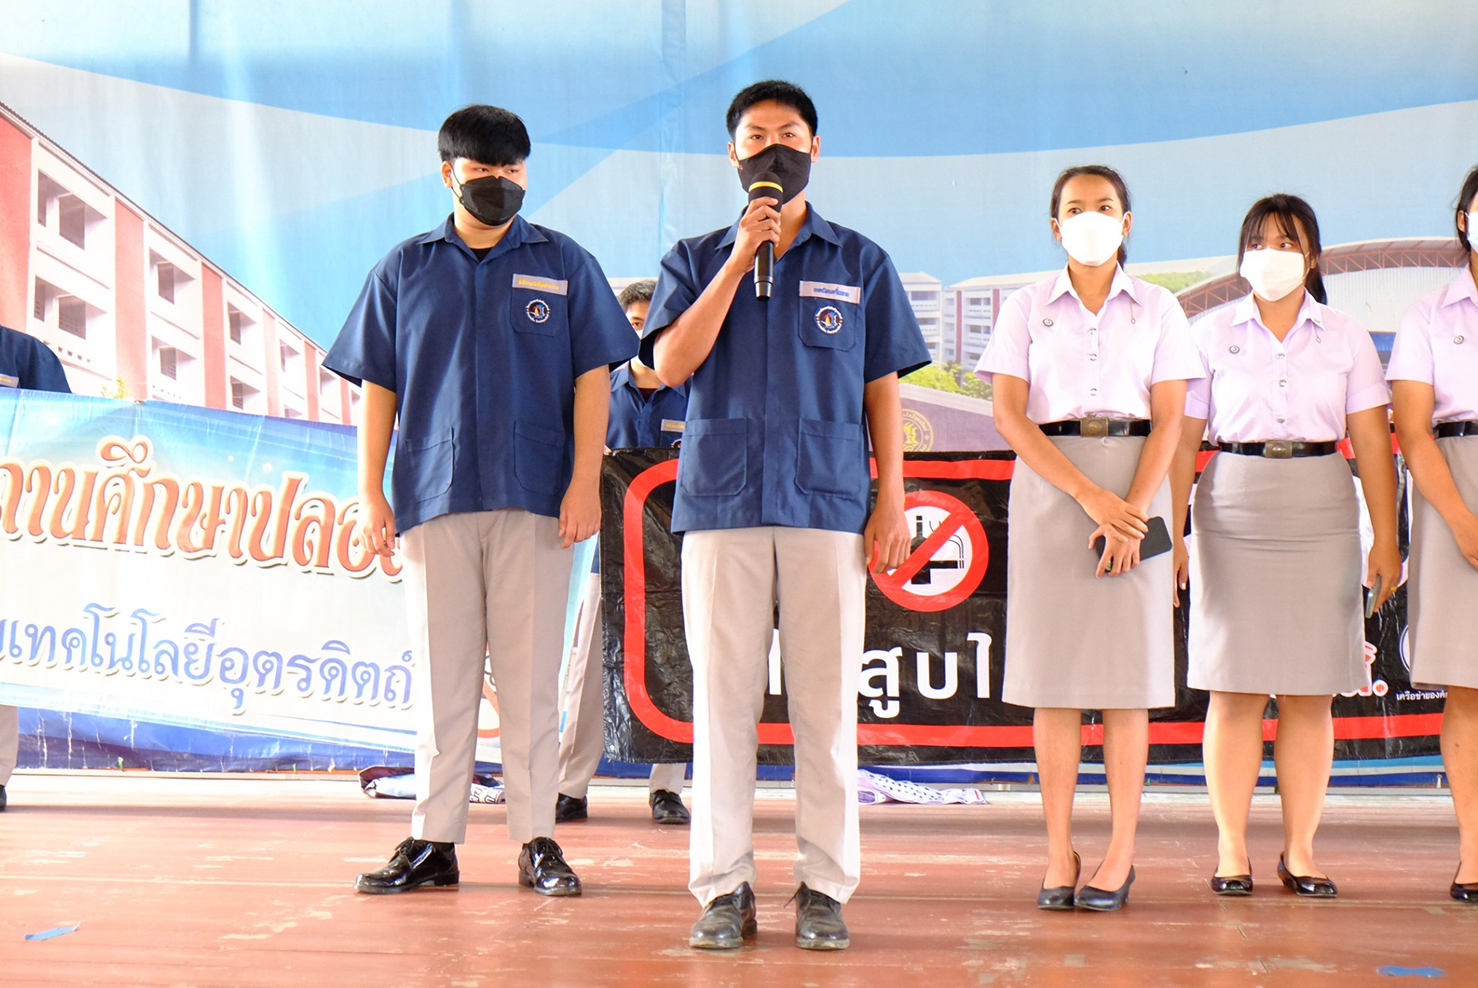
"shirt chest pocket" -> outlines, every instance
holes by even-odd
[[[559,292],[515,286],[510,295],[509,319],[514,332],[538,336],[568,336],[568,316],[567,297],[561,283],[552,283],[559,287]]]
[[[865,332],[863,309],[859,302],[840,298],[803,296],[798,301],[798,334],[802,343],[808,347],[841,351],[852,351]]]

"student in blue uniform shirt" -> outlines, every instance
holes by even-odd
[[[360,534],[372,550],[386,555],[399,543],[420,691],[415,703],[424,716],[416,751],[417,798],[409,838],[396,847],[386,868],[359,876],[355,888],[372,894],[457,885],[459,875],[454,846],[465,839],[485,657],[490,654],[500,702],[501,745],[509,836],[520,843],[518,881],[544,895],[578,895],[581,885],[553,838],[557,775],[559,672],[573,544],[596,534],[600,519],[598,477],[606,427],[610,366],[631,357],[636,342],[595,259],[567,237],[520,218],[530,141],[521,119],[501,108],[474,104],[448,116],[439,133],[442,181],[453,193],[453,215],[434,230],[401,243],[374,267],[324,365],[364,388],[359,435]],[[383,494],[384,469],[396,415],[399,419],[390,506]]]
[[[583,597],[575,634],[575,644],[566,673],[564,702],[565,720],[560,746],[560,770],[556,822],[588,819],[588,787],[603,754],[604,713],[603,662],[604,625],[601,614],[601,585],[598,555]],[[635,357],[611,374],[611,395],[607,442],[609,448],[671,448],[681,440],[687,402],[687,385],[670,388],[662,384],[655,372]],[[654,763],[649,774],[649,804],[653,820],[658,824],[685,825],[691,818],[680,797],[686,773],[686,763]],[[633,329],[640,334],[646,322],[655,282],[649,279],[631,283],[618,294],[618,301]]]
[[[51,350],[37,338],[0,325],[0,388],[22,389],[71,393],[61,362]],[[18,752],[18,712],[16,707],[0,705],[0,811],[4,811],[7,803],[6,789],[16,764]]]
[[[643,341],[643,357],[668,385],[690,382],[688,415],[679,464],[672,529],[685,533],[682,554],[685,627],[694,673],[694,762],[690,889],[705,909],[688,939],[695,948],[734,948],[756,933],[752,825],[758,721],[762,710],[775,608],[795,751],[797,878],[795,944],[807,949],[837,949],[850,944],[841,908],[859,882],[855,737],[867,567],[890,569],[902,564],[911,543],[903,508],[901,408],[897,380],[931,358],[891,260],[880,247],[849,229],[830,223],[808,205],[804,190],[820,148],[815,107],[802,89],[770,80],[752,85],[736,95],[727,112],[728,152],[744,190],[760,189],[733,226],[678,243],[664,259]],[[762,301],[749,279],[760,245],[769,243],[775,255],[773,297]],[[877,460],[878,500],[869,504],[869,438]]]

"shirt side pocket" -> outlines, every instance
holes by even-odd
[[[392,490],[398,500],[423,501],[442,496],[451,486],[454,472],[455,448],[453,430],[449,428],[404,440],[397,444],[392,480]]]
[[[740,494],[747,482],[747,441],[748,421],[743,418],[728,419],[689,419],[684,430],[678,468],[678,485],[682,493],[693,496],[731,496]]]
[[[797,447],[797,484],[802,491],[811,493],[865,496],[868,486],[863,431],[860,423],[838,422],[803,418],[799,421]]]
[[[515,423],[514,464],[515,476],[521,486],[528,490],[545,494],[558,493],[566,451],[565,434],[561,431],[519,422]]]

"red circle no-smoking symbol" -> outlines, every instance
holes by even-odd
[[[872,578],[884,595],[901,607],[920,612],[937,612],[953,607],[969,596],[981,583],[988,564],[988,544],[983,526],[974,512],[957,498],[936,490],[916,490],[905,495],[905,515],[913,537],[913,547],[904,563],[891,573],[872,573]]]

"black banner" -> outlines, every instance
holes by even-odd
[[[859,694],[859,756],[863,765],[1032,762],[1031,710],[999,701],[1005,636],[1007,508],[1013,453],[987,453],[910,453],[905,455],[905,508],[916,538],[908,563],[890,576],[873,574],[868,581],[864,663]],[[691,757],[691,674],[683,628],[679,537],[669,531],[677,462],[676,450],[618,450],[606,458],[602,482],[601,566],[604,595],[607,754],[629,762],[683,761]],[[1437,754],[1442,693],[1411,691],[1402,655],[1406,608],[1404,585],[1366,624],[1370,678],[1362,693],[1334,698],[1337,759],[1388,759]],[[1198,763],[1207,694],[1186,688],[1186,598],[1175,614],[1177,706],[1151,712],[1151,763]],[[770,683],[760,727],[760,763],[790,764],[791,746],[783,684],[772,652]],[[1087,713],[1085,760],[1096,760],[1101,728],[1097,713]],[[1407,544],[1403,506],[1401,548]]]

